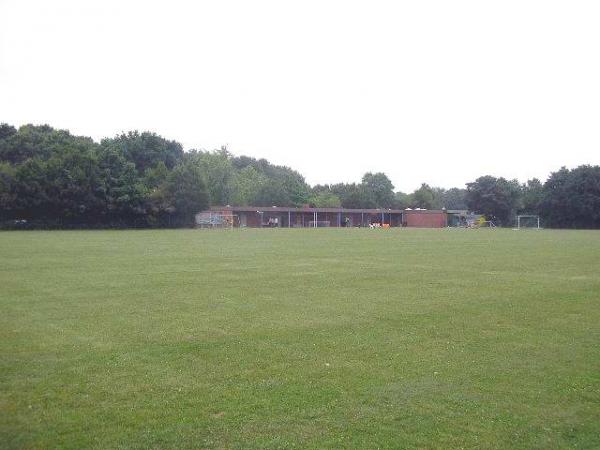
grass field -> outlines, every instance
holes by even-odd
[[[0,232],[0,448],[391,448],[600,448],[600,231],[430,230],[402,229],[382,230],[353,229],[192,231],[188,230],[55,232]]]

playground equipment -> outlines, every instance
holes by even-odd
[[[233,228],[235,220],[237,220],[237,215],[215,213],[211,212],[203,212],[196,215],[196,225],[200,228],[225,228],[229,229]]]

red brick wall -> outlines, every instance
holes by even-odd
[[[261,222],[262,216],[257,213],[245,213],[246,215],[246,222],[248,227],[259,227],[261,226]]]
[[[443,212],[437,213],[426,213],[413,212],[409,213],[404,213],[404,221],[408,227],[415,227],[436,228],[447,227],[447,214]]]

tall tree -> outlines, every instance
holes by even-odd
[[[198,165],[190,161],[184,161],[173,168],[163,188],[164,197],[164,201],[172,206],[171,210],[174,216],[178,219],[180,224],[185,225],[192,225],[194,222],[194,217],[197,212],[207,209],[209,205],[209,197],[203,175],[202,171]]]
[[[520,186],[517,180],[513,180],[509,181],[503,178],[497,178],[488,175],[480,177],[473,182],[467,184],[467,192],[466,199],[468,207],[473,211],[481,213],[487,217],[504,225],[510,224],[517,210],[520,198]]]
[[[352,184],[340,183],[331,186],[331,191],[339,197],[343,208],[377,208],[377,203],[373,191],[362,184],[350,183]]]
[[[106,138],[101,141],[102,147],[110,147],[116,149],[121,152],[126,159],[133,162],[139,174],[143,174],[147,169],[155,167],[161,162],[169,169],[173,169],[182,159],[184,154],[182,145],[176,141],[168,140],[155,133],[147,132],[132,131],[115,136],[115,138]]]
[[[451,188],[447,190],[444,190],[442,194],[442,198],[441,202],[443,207],[447,209],[456,210],[464,210],[468,208],[466,201],[466,190],[458,188]]]
[[[540,206],[543,200],[544,191],[543,186],[539,179],[534,178],[527,181],[527,183],[522,185],[522,193],[521,206],[522,212],[532,214],[539,214]]]
[[[337,195],[330,191],[322,191],[317,193],[313,194],[310,200],[310,205],[314,207],[321,208],[337,208],[341,207],[341,200]]]
[[[241,170],[247,167],[252,167],[266,178],[265,184],[260,189],[257,199],[260,203],[269,204],[300,206],[307,203],[309,198],[310,190],[303,176],[296,171],[284,166],[273,165],[264,159],[256,159],[244,156],[232,157],[232,164],[237,170]]]
[[[8,125],[2,124],[0,132],[0,161],[8,162],[15,165],[20,164],[29,159],[35,158],[43,160],[46,160],[57,154],[61,154],[68,150],[85,152],[96,145],[91,138],[71,135],[67,130],[57,130],[47,125],[43,125],[39,126],[30,124],[21,126],[15,133],[15,128]]]
[[[14,217],[15,197],[14,191],[15,183],[15,168],[9,163],[0,162],[0,220],[5,220]]]
[[[6,123],[0,123],[0,147],[9,138],[15,134],[17,133],[17,131],[15,127],[10,125]]]
[[[55,130],[48,126],[24,125],[16,132],[3,133],[4,138],[0,140],[0,157],[12,167],[13,178],[11,184],[12,211],[16,218],[69,222],[93,222],[92,216],[99,204],[98,191],[98,178],[96,153],[98,146],[91,139],[74,136],[63,130]]]
[[[543,188],[544,192],[541,204],[541,213],[548,225],[555,227],[574,228],[600,228],[600,166],[584,165],[571,170],[564,167],[550,175]]]
[[[369,172],[364,174],[362,181],[364,188],[371,192],[375,203],[375,206],[379,208],[390,208],[394,202],[394,187],[390,179],[385,174],[380,172],[376,173]]]
[[[284,206],[293,205],[293,203],[290,195],[282,181],[277,179],[271,179],[261,185],[256,197],[256,206]]]
[[[192,161],[199,166],[203,174],[207,187],[211,204],[216,205],[228,205],[231,201],[231,194],[235,173],[234,167],[231,160],[231,155],[225,147],[220,148],[222,149],[206,152],[193,150],[188,153],[187,157]]]
[[[67,222],[85,223],[94,222],[100,208],[98,165],[95,152],[91,148],[87,151],[79,151],[68,148],[61,152],[57,152],[45,162],[44,169],[46,195],[52,212],[50,217]]]
[[[99,189],[103,206],[99,214],[99,221],[105,223],[126,222],[150,213],[147,209],[148,196],[167,178],[157,179],[146,185],[144,179],[139,179],[137,171],[133,162],[126,160],[125,156],[117,148],[110,147],[103,147],[98,151]],[[160,164],[155,170],[160,171]]]
[[[248,165],[243,168],[236,173],[232,185],[231,204],[237,206],[246,206],[257,205],[258,196],[264,186],[267,182],[267,177],[252,166]]]
[[[433,209],[435,206],[435,194],[433,189],[426,183],[422,183],[421,187],[413,192],[411,196],[412,198],[411,207],[416,208]]]
[[[413,201],[412,196],[411,194],[407,194],[399,191],[394,194],[394,199],[393,206],[391,206],[395,209],[405,209],[409,207],[411,207]]]

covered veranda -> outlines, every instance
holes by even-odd
[[[378,224],[382,226],[399,227],[403,222],[403,211],[390,209],[358,209],[336,208],[316,208],[272,207],[235,207],[227,206],[225,207],[214,207],[210,209],[214,213],[234,216],[234,226],[243,227],[275,227],[298,228],[339,227],[365,227],[371,224]]]

